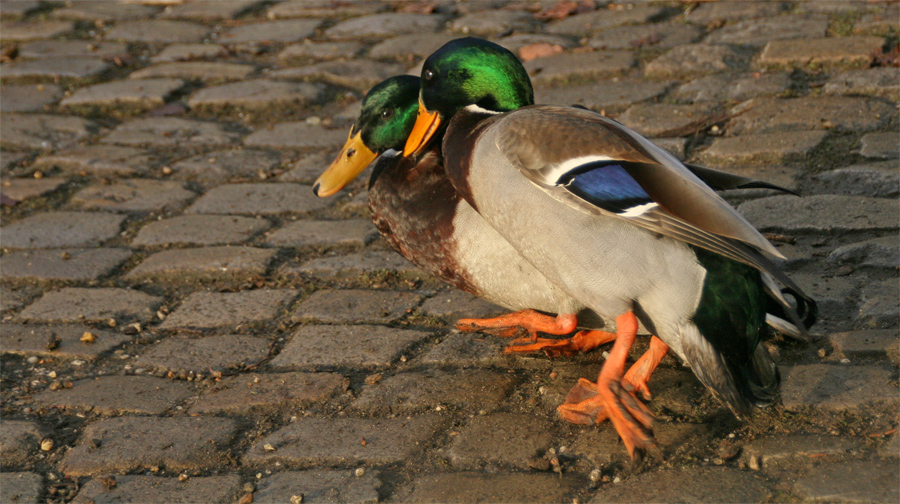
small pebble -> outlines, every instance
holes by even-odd
[[[189,478],[189,476],[185,473],[183,473],[178,476],[178,480],[181,482],[184,482],[188,480]]]
[[[48,377],[52,379],[53,379],[57,378],[57,374],[55,371],[51,371],[48,373]]]
[[[381,373],[377,373],[367,376],[365,379],[365,383],[368,385],[373,385],[378,383],[382,380],[383,376]]]
[[[27,361],[29,364],[34,364],[38,363],[39,359],[35,356],[32,356],[28,358]]]
[[[109,327],[115,327],[117,326],[117,322],[114,318],[110,318],[109,320],[108,318],[108,323]]]
[[[96,340],[96,336],[92,333],[88,331],[85,331],[82,335],[80,339],[81,342],[88,343],[92,343]]]
[[[40,446],[41,450],[47,452],[45,451],[50,451],[54,448],[54,443],[52,439],[47,438],[41,441]]]
[[[755,455],[754,455],[750,457],[749,461],[748,466],[751,470],[758,471],[759,471],[761,467],[759,457]]]
[[[827,352],[824,348],[820,348],[819,350],[818,348],[817,354],[819,358],[825,358],[827,354]]]
[[[173,173],[173,169],[169,166],[163,166],[161,170],[163,175],[170,175]]]
[[[303,494],[298,494],[296,495],[292,495],[290,498],[290,504],[302,504],[304,498]]]
[[[248,482],[243,485],[242,490],[246,493],[251,493],[255,491],[256,489],[256,485],[252,482]]]
[[[361,477],[365,475],[365,468],[360,467],[360,468],[355,469],[354,474],[357,477]]]
[[[848,358],[844,358],[840,360],[840,363],[846,365],[851,363],[850,359]]]
[[[274,451],[277,449],[271,444],[268,443],[264,445],[264,450],[267,451]]]
[[[602,472],[598,469],[595,469],[590,472],[589,477],[591,481],[595,483],[601,480],[602,476]]]
[[[558,376],[558,372],[554,371],[553,371],[549,374],[549,378],[554,379],[556,379]]]

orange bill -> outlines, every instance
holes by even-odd
[[[377,155],[366,146],[361,139],[361,133],[357,132],[354,137],[352,128],[346,142],[337,157],[332,163],[318,178],[313,186],[315,194],[320,197],[325,197],[333,195],[360,174]]]
[[[438,112],[429,112],[423,103],[420,98],[418,113],[416,121],[412,131],[409,136],[405,145],[403,154],[405,158],[414,153],[418,154],[428,145],[429,141],[439,127],[441,122],[441,118]]]

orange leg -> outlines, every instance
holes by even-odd
[[[597,330],[583,330],[566,339],[552,339],[538,338],[529,344],[509,345],[502,352],[506,354],[515,353],[524,353],[538,351],[542,351],[550,357],[556,357],[562,355],[571,356],[583,352],[588,352],[604,344],[611,342],[616,338],[616,334]]]
[[[577,327],[577,316],[573,314],[561,314],[555,317],[543,314],[530,309],[511,313],[488,319],[460,319],[457,323],[456,328],[465,332],[486,332],[504,337],[514,336],[519,330],[524,329],[529,334],[531,342],[537,340],[537,332],[542,332],[554,335],[562,335],[572,333]]]
[[[562,418],[574,423],[585,424],[598,423],[608,418],[622,439],[632,459],[640,457],[648,449],[656,444],[652,431],[653,417],[648,408],[638,400],[628,383],[624,381],[625,361],[636,337],[638,323],[634,313],[630,311],[616,318],[617,328],[617,338],[608,358],[601,370],[596,384],[582,378],[570,392],[565,403],[557,409]]]
[[[632,385],[635,393],[640,393],[644,399],[648,400],[652,397],[647,384],[652,374],[658,366],[669,350],[668,346],[655,336],[651,336],[650,347],[627,372],[623,379]]]

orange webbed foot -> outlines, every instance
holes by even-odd
[[[615,334],[603,331],[593,330],[581,330],[570,338],[562,339],[554,339],[538,338],[533,341],[520,340],[514,341],[512,345],[506,347],[503,352],[506,354],[542,351],[549,357],[556,357],[561,355],[572,356],[582,352],[588,352],[615,339]]]

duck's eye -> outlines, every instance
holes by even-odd
[[[386,120],[392,117],[394,113],[394,109],[386,109],[382,111],[381,116],[382,119]]]
[[[434,76],[434,73],[430,70],[425,70],[425,73],[424,71],[423,76],[425,80],[432,80]]]

